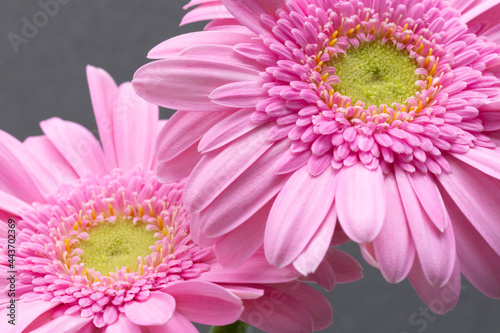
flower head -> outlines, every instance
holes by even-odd
[[[321,330],[331,324],[331,309],[328,301],[312,288],[299,282],[300,273],[290,266],[280,270],[269,265],[261,250],[244,259],[239,267],[223,268],[211,247],[203,248],[193,241],[190,227],[191,217],[184,207],[182,198],[186,180],[170,184],[159,183],[154,172],[154,144],[160,124],[157,107],[137,98],[129,82],[118,87],[103,70],[88,67],[89,82],[103,149],[91,133],[79,125],[53,118],[41,123],[45,136],[28,138],[23,144],[1,131],[0,162],[4,177],[0,178],[1,215],[4,222],[0,223],[2,256],[0,270],[4,282],[9,274],[15,274],[15,295],[10,294],[9,285],[1,292],[0,301],[4,305],[15,299],[18,315],[15,330],[81,332],[100,330],[104,332],[128,332],[146,330],[153,332],[197,332],[191,321],[211,325],[225,325],[241,320],[271,332],[299,328],[306,331]],[[360,278],[360,266],[350,257],[332,248],[330,259],[323,262],[326,271],[344,265],[335,281],[335,275],[310,277],[330,288],[337,282],[345,282]],[[8,262],[7,235],[10,229],[16,230],[15,258]],[[259,303],[277,299],[283,306],[271,313],[259,311]],[[244,235],[235,235],[219,246],[229,246]],[[2,332],[11,328],[5,320],[0,325]],[[1,312],[4,317],[9,310],[5,306]],[[14,222],[6,224],[7,218],[13,218]]]
[[[238,1],[205,2],[187,15],[185,21],[213,18],[206,31],[176,37],[161,44],[150,52],[150,57],[160,59],[139,69],[134,80],[136,91],[147,100],[181,110],[159,136],[159,177],[174,158],[185,155],[196,146],[203,154],[186,185],[185,206],[194,215],[193,226],[200,237],[214,240],[249,222],[249,217],[266,204],[272,203],[263,238],[267,259],[279,268],[292,263],[304,274],[314,271],[322,257],[308,254],[308,246],[329,242],[337,221],[347,235],[360,244],[368,261],[380,268],[387,280],[398,283],[408,275],[418,293],[436,311],[442,313],[453,307],[458,297],[461,271],[479,290],[492,297],[500,297],[499,280],[484,277],[499,277],[500,243],[499,210],[493,199],[500,193],[499,140],[500,60],[494,2],[340,0]],[[452,289],[454,296],[441,308],[432,303],[434,290]],[[174,138],[170,133],[174,125],[187,136],[182,145],[173,146]]]

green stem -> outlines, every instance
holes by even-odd
[[[212,327],[210,333],[246,333],[249,326],[249,325],[243,322],[239,321],[238,321],[234,323],[226,326],[216,326]]]

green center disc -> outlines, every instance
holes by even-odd
[[[350,97],[353,103],[360,101],[364,102],[365,106],[385,104],[390,106],[395,102],[403,105],[405,100],[415,94],[418,88],[416,82],[420,77],[414,72],[418,67],[416,61],[410,57],[406,50],[398,50],[389,43],[383,44],[379,41],[362,43],[358,48],[351,47],[346,50],[346,54],[330,61],[329,65],[335,67],[335,73],[341,81],[331,87],[341,94]]]
[[[89,236],[88,240],[81,242],[79,246],[83,251],[81,258],[85,268],[92,268],[104,275],[110,272],[114,272],[118,269],[129,266],[131,271],[138,270],[137,257],[145,257],[153,252],[148,248],[155,244],[154,231],[147,231],[144,223],[138,223],[135,225],[129,220],[118,220],[114,223],[104,222],[92,228],[88,232]]]

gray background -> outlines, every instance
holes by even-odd
[[[146,56],[148,50],[163,40],[181,33],[200,29],[203,25],[189,25],[185,27],[178,27],[183,11],[181,7],[187,0],[102,0],[68,1],[27,43],[19,45],[19,52],[15,53],[7,37],[9,31],[21,35],[24,16],[33,23],[33,16],[42,9],[36,0],[2,0],[0,7],[0,99],[1,103],[0,128],[23,140],[28,136],[41,134],[38,124],[41,120],[54,116],[77,122],[96,132],[85,76],[85,65],[89,64],[107,69],[118,83],[130,80],[135,70],[147,61]],[[343,332],[432,333],[445,332],[468,333],[474,332],[491,333],[500,331],[500,301],[494,301],[481,294],[463,279],[464,288],[458,306],[445,316],[432,316],[415,324],[410,324],[410,316],[425,307],[407,281],[396,285],[387,284],[378,271],[363,263],[366,278],[356,283],[338,286],[328,295],[334,310],[334,325],[324,332]],[[358,248],[351,243],[343,248],[362,261]],[[164,110],[161,115],[168,116],[169,112]]]

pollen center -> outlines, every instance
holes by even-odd
[[[335,67],[335,73],[339,78],[339,83],[332,85],[334,90],[351,98],[353,104],[359,101],[363,102],[365,106],[374,105],[386,105],[390,106],[394,103],[402,104],[410,97],[414,95],[418,88],[416,82],[420,77],[414,72],[418,67],[416,61],[410,57],[406,50],[398,50],[389,43],[382,44],[379,40],[378,41],[362,43],[358,48],[351,47],[346,50],[346,56],[342,55],[331,60],[329,65]]]
[[[131,220],[117,219],[114,223],[104,222],[88,230],[89,238],[78,246],[84,251],[80,256],[86,269],[92,268],[104,275],[110,272],[116,272],[117,269],[128,266],[132,272],[138,269],[137,258],[146,256],[152,253],[149,247],[155,244],[156,239],[153,231],[146,230],[146,224],[139,222],[133,224]]]

